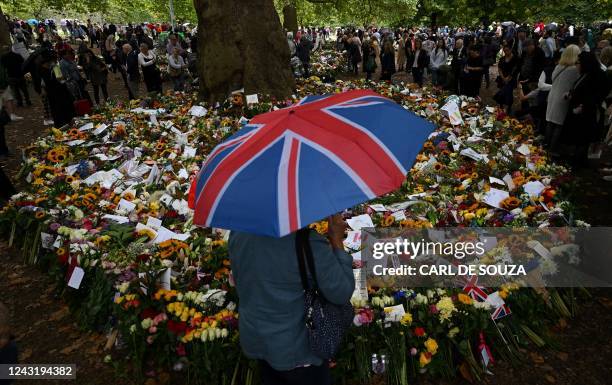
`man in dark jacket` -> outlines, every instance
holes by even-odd
[[[467,56],[466,51],[463,45],[463,39],[459,38],[455,40],[455,46],[452,55],[451,68],[453,76],[450,90],[458,94],[461,92],[459,87],[461,75],[465,62]]]
[[[139,70],[138,57],[138,51],[129,44],[124,44],[122,48],[123,52],[122,59],[125,61],[121,63],[123,68],[124,68],[127,75],[128,85],[128,92],[130,100],[137,98],[139,94],[140,74]]]
[[[27,105],[31,107],[31,103],[26,81],[24,77],[23,66],[24,62],[23,57],[11,50],[2,56],[2,65],[6,68],[8,80],[8,83],[13,93],[19,107],[23,106],[24,97]]]
[[[519,83],[522,89],[524,95],[526,95],[537,88],[540,75],[544,68],[546,60],[545,55],[542,49],[538,47],[532,39],[526,39],[523,44],[524,51],[521,60],[521,65],[519,73]],[[526,100],[521,103],[521,109],[523,113],[527,112],[530,106]]]
[[[304,71],[304,75],[306,79],[310,76],[309,71],[310,55],[313,45],[311,41],[303,34],[299,42],[296,46],[296,53],[302,64]]]

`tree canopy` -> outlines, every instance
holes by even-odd
[[[531,21],[589,23],[612,16],[612,0],[562,0],[555,2],[543,2],[539,0],[272,0],[282,18],[282,9],[289,4],[297,9],[297,20],[299,25],[354,25],[358,26],[371,25],[397,26],[413,24],[420,25],[478,25],[482,20],[493,21]],[[91,18],[114,22],[169,21],[169,1],[134,0],[4,0],[0,2],[5,13],[23,18],[68,17]],[[173,0],[175,13],[177,20],[193,23],[197,20],[192,0]]]

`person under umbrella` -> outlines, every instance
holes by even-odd
[[[313,332],[307,324],[305,285],[317,285],[321,297],[334,306],[348,306],[355,285],[352,269],[352,257],[345,252],[342,244],[345,226],[342,216],[335,213],[399,188],[423,144],[433,130],[432,124],[390,100],[370,91],[356,90],[338,94],[309,97],[290,107],[256,116],[241,130],[216,147],[209,155],[189,191],[189,204],[194,210],[194,224],[229,229],[229,252],[233,275],[240,299],[240,336],[242,349],[248,357],[259,361],[264,384],[308,384],[327,385],[331,383],[327,361],[308,341]],[[308,230],[309,224],[328,216],[327,238]],[[311,257],[313,264],[306,269],[300,261],[302,251]]]

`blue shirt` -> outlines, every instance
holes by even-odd
[[[306,365],[320,365],[323,361],[310,351],[305,323],[303,291],[295,248],[295,232],[279,239],[275,238],[237,232],[231,232],[229,240],[229,255],[239,298],[239,324],[241,345],[246,357],[265,360],[276,370],[283,371]],[[327,300],[333,303],[342,304],[350,300],[355,286],[352,268],[352,257],[342,250],[333,250],[325,238],[313,231],[310,235],[310,240],[319,288]]]

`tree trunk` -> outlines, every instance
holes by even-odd
[[[200,79],[201,97],[210,102],[222,101],[233,91],[243,88],[246,94],[258,93],[270,95],[281,98],[292,94],[294,82],[289,63],[289,48],[272,0],[193,0],[198,18],[198,70]]]
[[[298,29],[297,10],[294,3],[289,3],[283,7],[283,25],[284,29],[291,32],[295,35]]]
[[[10,50],[12,42],[11,41],[9,27],[5,15],[0,6],[0,55],[4,54]]]

